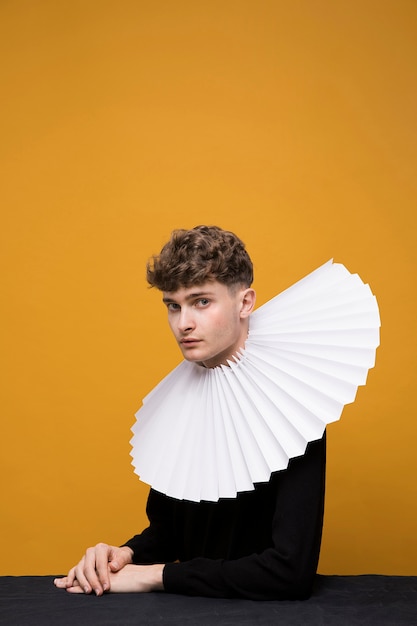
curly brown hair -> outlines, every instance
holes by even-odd
[[[182,287],[188,288],[193,285],[200,285],[211,280],[216,280],[230,287],[241,285],[248,288],[253,280],[253,265],[242,241],[233,233],[216,226],[199,225],[190,230],[180,229],[173,231],[170,239],[163,247],[159,255],[154,255],[147,264],[147,280],[150,285],[162,291],[173,292]]]

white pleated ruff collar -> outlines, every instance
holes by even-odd
[[[321,438],[327,424],[338,420],[345,405],[354,401],[358,386],[365,384],[369,368],[374,366],[380,323],[377,301],[370,289],[356,274],[352,274],[342,265],[329,261],[259,308],[251,315],[249,334],[243,350],[228,364],[209,369],[184,360],[144,398],[143,405],[137,413],[131,441],[134,472],[156,490],[176,499],[194,501],[216,501],[220,498],[234,498],[240,492],[252,490],[256,483],[268,481],[272,472],[286,469],[289,459],[304,454],[308,442]]]

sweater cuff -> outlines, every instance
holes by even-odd
[[[163,581],[165,592],[193,596],[220,597],[233,597],[233,594],[224,581],[222,569],[223,559],[214,560],[201,558],[196,558],[187,562],[167,563],[164,568],[163,575]]]
[[[165,592],[169,593],[180,594],[189,594],[189,591],[187,589],[187,574],[184,570],[180,565],[180,563],[166,563],[163,572],[163,584]],[[189,595],[193,595],[192,593]]]

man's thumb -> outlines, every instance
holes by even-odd
[[[115,559],[109,563],[109,565],[111,571],[116,572],[120,570],[122,566],[120,564],[119,560]]]
[[[116,572],[123,568],[126,564],[130,562],[130,558],[129,555],[125,554],[123,550],[119,550],[111,560],[109,563],[109,566],[112,572]]]

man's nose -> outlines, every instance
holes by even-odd
[[[187,308],[183,306],[180,313],[178,323],[178,328],[181,332],[185,332],[193,329],[195,325],[194,319],[191,311]]]

